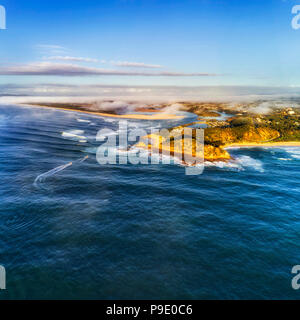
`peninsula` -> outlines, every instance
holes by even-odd
[[[109,110],[103,110],[94,104],[90,103],[81,104],[79,103],[35,103],[30,105],[35,106],[79,112],[96,115],[103,117],[110,117],[124,119],[153,120],[179,120],[185,117],[175,113],[181,111],[192,113],[198,116],[196,121],[175,127],[167,128],[172,135],[168,137],[171,141],[169,148],[164,145],[165,137],[158,134],[154,134],[147,136],[147,144],[142,140],[134,146],[136,147],[154,150],[159,153],[169,152],[169,154],[175,156],[183,150],[176,149],[175,140],[183,139],[183,132],[184,128],[189,127],[193,129],[205,126],[204,135],[204,147],[202,151],[204,154],[204,159],[208,161],[227,161],[233,158],[227,150],[233,147],[257,147],[300,146],[300,111],[298,108],[282,107],[268,107],[267,111],[261,112],[258,106],[264,103],[260,101],[255,103],[236,104],[208,102],[203,103],[187,102],[178,102],[175,104],[181,106],[179,110],[172,111],[172,104],[149,104],[145,106],[133,108],[133,112],[126,112],[121,108],[117,108]],[[182,141],[182,145],[187,144],[193,144],[193,152],[189,156],[198,156],[195,152],[197,144],[194,133],[192,136]]]
[[[185,144],[189,144],[193,146],[192,153],[186,156],[198,156],[195,152],[198,141],[194,140],[195,134],[187,139],[183,137],[185,127],[195,128],[199,125],[207,124],[204,133],[204,160],[209,161],[227,161],[233,158],[228,151],[231,147],[268,147],[291,146],[300,146],[300,113],[298,108],[282,108],[274,107],[261,114],[257,112],[252,104],[239,105],[234,107],[225,104],[207,103],[191,104],[193,103],[182,103],[184,110],[200,115],[197,121],[173,128],[168,129],[171,135],[167,137],[158,134],[154,134],[147,136],[148,146],[141,140],[136,146],[142,148],[152,150],[156,150],[160,153],[168,152],[174,156],[182,150],[177,149]],[[221,113],[230,114],[230,116],[218,121]],[[166,148],[165,139],[171,139],[170,147]],[[182,145],[173,142],[182,138]]]

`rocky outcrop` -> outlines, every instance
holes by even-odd
[[[230,160],[231,158],[230,154],[224,149],[220,147],[216,147],[211,145],[204,145],[204,159],[208,161],[223,161]]]
[[[135,147],[151,150],[151,152],[156,152],[161,154],[165,154],[169,155],[174,156],[180,159],[185,163],[195,163],[195,159],[201,160],[214,161],[223,161],[231,159],[230,155],[227,151],[220,147],[209,145],[203,144],[203,141],[196,139],[192,136],[183,136],[183,130],[181,127],[172,130],[172,132],[167,130],[163,133],[157,134],[151,134],[146,136],[142,138],[140,142],[135,145]]]

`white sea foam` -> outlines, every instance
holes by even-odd
[[[120,121],[120,119],[111,117],[102,117],[100,118],[106,122],[111,123],[115,122]]]
[[[291,161],[294,159],[290,158],[277,158],[278,160],[283,161]]]
[[[206,167],[215,167],[226,170],[233,170],[237,171],[252,170],[260,172],[264,172],[263,166],[262,162],[256,159],[254,159],[248,156],[241,156],[227,162],[221,161],[216,161],[212,162],[206,161],[204,163]]]
[[[259,172],[264,172],[263,164],[260,160],[254,159],[248,156],[239,156],[241,157],[237,157],[236,160],[243,168],[247,168],[252,169]]]
[[[298,159],[296,160],[300,159],[300,147],[287,147],[289,148],[285,148],[285,151],[294,159]]]
[[[77,119],[78,122],[86,123],[90,123],[92,121],[89,120],[78,118]]]
[[[66,131],[62,132],[62,136],[65,138],[78,141],[86,141],[87,139],[84,135],[83,137],[84,131],[82,130],[68,130],[70,131]]]
[[[239,163],[236,161],[230,161],[226,162],[222,161],[215,161],[213,162],[207,161],[204,162],[205,167],[216,167],[222,169],[236,170],[240,171],[244,170],[243,166]]]

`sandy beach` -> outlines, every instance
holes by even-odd
[[[249,143],[251,142],[243,143],[236,143],[228,144],[224,146],[224,149],[233,148],[253,147],[300,147],[300,142],[294,141],[296,142],[286,142],[282,141],[284,142],[275,142],[257,143]]]
[[[107,117],[124,119],[128,119],[149,120],[177,120],[182,119],[185,117],[177,115],[161,113],[157,112],[152,115],[140,114],[127,114],[119,115],[100,112],[86,111],[70,108],[61,108],[53,106],[36,105],[26,104],[26,106],[44,108],[48,108],[67,111],[78,112],[87,114],[96,115],[103,117]]]

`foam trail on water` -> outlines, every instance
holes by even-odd
[[[86,141],[86,137],[82,134],[84,134],[84,131],[82,130],[71,130],[67,131],[63,131],[62,133],[62,137],[73,140],[77,140]]]
[[[36,187],[38,183],[42,182],[47,178],[69,167],[74,163],[70,162],[66,164],[55,168],[47,172],[40,175],[35,179],[34,184]]]
[[[88,159],[89,157],[90,156],[86,156],[82,158],[76,161],[76,162],[81,163]]]
[[[37,186],[38,184],[39,183],[44,182],[47,178],[56,174],[73,165],[73,163],[81,163],[87,159],[88,159],[89,156],[86,156],[74,162],[70,162],[66,164],[59,166],[45,173],[38,175],[34,182],[34,186]]]

